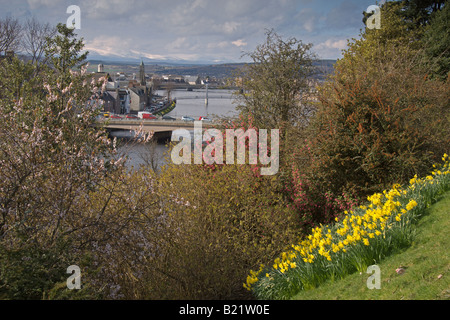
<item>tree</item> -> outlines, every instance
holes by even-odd
[[[20,45],[20,39],[22,30],[22,26],[20,25],[19,20],[8,16],[0,21],[0,52],[14,51],[18,49]]]
[[[396,13],[401,4],[396,3],[381,7],[383,22],[380,30],[365,30],[360,38],[350,43],[342,58],[335,65],[335,72],[319,90],[320,106],[310,130],[309,137],[313,153],[307,169],[324,188],[336,194],[344,190],[354,191],[362,197],[373,192],[379,192],[394,182],[403,183],[413,174],[423,174],[445,151],[443,146],[448,145],[448,84],[429,80],[427,68],[423,65],[423,53],[420,40],[420,31],[408,28],[407,23]]]
[[[422,39],[424,49],[426,62],[430,69],[432,76],[436,76],[442,80],[446,80],[450,70],[450,36],[448,31],[450,27],[449,23],[450,19],[450,5],[446,4],[441,10],[434,13],[429,24],[425,29],[423,40]]]
[[[80,43],[70,39],[72,34],[60,27],[65,36],[60,34],[50,41],[51,46],[46,49],[56,68],[35,73],[36,65],[24,62],[15,57],[10,62],[0,61],[0,78],[6,81],[0,92],[0,194],[0,296],[4,298],[40,298],[59,282],[67,278],[65,271],[70,264],[82,264],[92,242],[107,239],[113,234],[117,234],[127,220],[107,210],[115,191],[121,183],[117,177],[121,169],[121,162],[114,160],[111,142],[103,130],[95,127],[95,117],[98,112],[95,94],[101,85],[96,83],[89,85],[86,81],[85,69],[75,73],[71,68],[84,59],[79,53]],[[90,97],[93,104],[85,104]],[[121,207],[116,204],[116,214]],[[106,196],[98,197],[96,192]]]
[[[49,105],[52,109],[53,120],[60,121],[62,117],[77,117],[79,113],[86,115],[90,115],[88,121],[92,124],[99,112],[99,90],[101,86],[104,91],[107,79],[103,78],[101,83],[90,83],[96,87],[86,85],[89,79],[86,73],[86,59],[88,52],[81,53],[84,46],[83,39],[77,39],[73,29],[67,28],[65,24],[59,23],[56,28],[57,34],[52,38],[47,38],[47,43],[45,49],[45,58],[50,64],[53,76],[46,79],[47,88],[46,86],[47,95],[54,95],[56,99],[51,99]],[[67,127],[72,123],[77,122],[70,122],[62,127]]]
[[[383,4],[384,7],[393,6],[400,8],[396,13],[405,23],[409,29],[419,29],[426,25],[430,23],[430,18],[435,12],[440,11],[446,0],[396,0],[388,3]],[[363,18],[362,20],[365,25],[367,20],[373,13],[363,12]]]
[[[359,38],[353,38],[349,41],[347,49],[344,52],[344,59],[339,59],[336,64],[344,68],[343,64],[346,64],[345,68],[351,69],[356,65],[363,60],[369,65],[374,65],[367,71],[370,73],[377,73],[379,66],[378,61],[385,59],[389,59],[388,55],[392,54],[390,48],[395,47],[397,51],[396,55],[400,56],[409,55],[416,55],[418,50],[422,50],[422,45],[419,41],[421,37],[421,30],[409,28],[401,14],[403,5],[399,2],[387,2],[381,6],[381,29],[371,29],[365,28],[361,33]]]
[[[419,28],[424,26],[430,23],[430,19],[433,14],[439,11],[443,7],[446,0],[401,0],[400,2],[402,6],[402,9],[399,13],[402,18],[403,18],[410,28]]]
[[[56,33],[56,28],[52,27],[49,23],[41,23],[34,17],[27,19],[24,27],[22,39],[22,49],[29,55],[31,59],[31,63],[35,63],[40,64],[46,62],[44,58],[45,54],[45,50],[48,40],[54,37]]]
[[[73,28],[68,28],[65,24],[59,23],[56,28],[58,34],[54,37],[48,39],[48,44],[45,51],[45,55],[49,60],[59,76],[58,80],[62,81],[61,85],[68,85],[70,78],[70,72],[69,71],[76,67],[79,68],[87,63],[86,58],[89,52],[80,53],[84,46],[83,38],[77,39]]]
[[[306,44],[295,38],[284,39],[272,30],[267,30],[266,35],[266,43],[257,46],[256,51],[245,54],[253,60],[241,74],[243,91],[239,92],[237,98],[241,104],[237,107],[245,116],[249,114],[253,117],[255,127],[262,128],[285,129],[292,126],[305,126],[311,109],[308,100],[311,90],[311,76],[315,73],[313,63],[315,59],[314,54],[310,51],[312,44]]]

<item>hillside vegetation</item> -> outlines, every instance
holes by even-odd
[[[128,170],[126,157],[96,120],[104,108],[102,99],[107,88],[107,77],[97,80],[88,72],[83,40],[64,24],[58,24],[55,32],[42,38],[42,59],[24,61],[16,56],[0,56],[0,299],[166,299],[170,300],[281,299],[304,298],[311,291],[332,299],[351,297],[349,291],[320,293],[321,286],[345,286],[363,292],[367,267],[376,264],[381,266],[381,289],[360,296],[377,299],[392,293],[397,298],[446,297],[448,257],[438,251],[449,246],[440,231],[448,204],[447,196],[430,211],[425,210],[449,190],[450,114],[449,39],[441,31],[449,29],[450,6],[441,0],[388,1],[381,6],[381,29],[364,29],[357,39],[352,39],[324,83],[313,82],[319,64],[312,45],[294,37],[285,38],[273,30],[266,30],[266,40],[246,55],[251,62],[240,70],[236,101],[239,117],[213,122],[217,129],[206,132],[203,158],[191,153],[191,143],[170,144],[166,164],[157,172],[145,165]],[[72,291],[67,285],[68,269],[81,272],[81,285]],[[137,132],[135,142],[152,148],[152,134]],[[19,19],[0,19],[0,27],[21,25]],[[225,144],[228,129],[241,136]],[[182,165],[171,160],[178,150],[184,156]],[[401,275],[391,273],[401,266],[406,271]]]
[[[297,294],[292,299],[304,300],[317,299],[321,300],[336,299],[358,300],[365,299],[380,300],[419,300],[450,299],[450,257],[448,249],[450,245],[450,239],[447,234],[450,227],[450,193],[446,192],[432,207],[427,208],[417,224],[411,246],[402,252],[388,257],[378,264],[381,271],[381,289],[367,289],[367,280],[370,275],[363,272],[350,275],[344,279],[325,283],[317,288]],[[400,270],[396,272],[400,268],[404,269],[404,273]]]

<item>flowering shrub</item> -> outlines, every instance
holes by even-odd
[[[298,169],[293,169],[290,184],[285,189],[287,195],[290,201],[289,208],[298,214],[299,221],[301,229],[308,229],[321,223],[329,223],[345,210],[350,210],[357,205],[357,200],[343,191],[340,196],[336,196],[333,192],[329,191],[323,192],[319,184],[315,181],[308,178],[306,174],[300,173]]]
[[[262,164],[256,160],[258,160],[258,152],[260,160],[263,154],[265,156],[272,153],[274,147],[267,140],[267,145],[263,146],[261,142],[259,128],[255,127],[253,116],[249,113],[245,118],[241,113],[238,118],[229,120],[222,119],[221,123],[217,123],[221,133],[222,150],[218,150],[219,146],[215,146],[215,148],[208,152],[206,148],[204,149],[202,166],[207,169],[216,170],[220,169],[223,166],[238,163],[239,165],[239,157],[243,156],[241,160],[247,165],[251,166],[253,172],[255,177],[260,177],[260,175]],[[218,163],[208,164],[207,158],[214,158],[217,150],[222,156],[223,164],[216,164]],[[232,163],[228,163],[227,153],[231,149],[233,153]],[[228,141],[226,130],[232,130],[235,136],[232,135],[232,140]],[[206,141],[206,147],[210,146],[215,139],[215,136],[212,141]],[[233,148],[228,149],[228,144],[233,144]],[[252,151],[256,151],[257,154],[252,154]],[[242,134],[242,139],[238,136]],[[203,148],[203,146],[195,146],[198,147]]]
[[[116,176],[123,171],[123,160],[116,158],[114,145],[103,130],[95,127],[95,118],[99,111],[98,93],[104,81],[87,84],[86,66],[77,72],[71,70],[70,66],[79,59],[74,59],[81,43],[77,41],[64,41],[73,37],[72,31],[60,25],[59,30],[65,36],[57,35],[49,45],[54,63],[64,58],[64,69],[42,67],[38,72],[35,66],[15,58],[10,62],[0,61],[0,78],[6,83],[0,87],[0,274],[0,298],[42,299],[58,282],[67,279],[66,269],[69,265],[78,264],[83,268],[88,249],[93,242],[103,240],[119,232],[126,222],[117,214],[110,214],[111,195],[120,183]]]
[[[306,138],[302,146],[291,147],[294,149],[291,156],[285,155],[289,157],[287,170],[288,177],[285,183],[284,193],[289,201],[288,207],[297,214],[300,226],[306,233],[313,227],[331,222],[339,215],[346,210],[350,210],[359,204],[355,195],[342,191],[338,193],[327,189],[327,185],[321,182],[310,169],[311,165],[315,160],[312,154],[311,142]],[[297,159],[303,159],[303,164]]]
[[[386,190],[381,193],[376,193],[368,197],[369,202],[345,213],[342,219],[336,218],[335,223],[313,228],[310,234],[274,260],[273,264],[250,272],[244,287],[252,291],[256,297],[264,299],[287,299],[300,290],[305,290],[315,287],[327,279],[337,279],[356,271],[364,272],[369,264],[380,260],[385,256],[410,244],[413,236],[412,223],[418,218],[425,208],[450,187],[450,169],[448,155],[444,154],[442,167],[435,165],[435,169],[432,174],[420,179],[415,176],[407,186],[394,185],[390,190]]]
[[[349,45],[347,53],[335,64],[332,76],[319,88],[318,97],[321,102],[310,126],[311,132],[309,136],[314,160],[311,164],[311,171],[327,188],[337,194],[342,190],[350,190],[363,197],[388,188],[393,183],[404,184],[414,174],[424,175],[446,150],[450,142],[448,119],[450,82],[430,81],[425,70],[421,68],[420,56],[407,46],[403,47],[405,54],[399,54],[399,47],[393,42],[380,47],[378,35],[371,44],[374,47],[366,47],[371,42],[358,40]],[[367,56],[360,51],[366,51]]]

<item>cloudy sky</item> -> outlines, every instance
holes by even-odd
[[[253,51],[257,45],[264,42],[266,29],[272,28],[283,37],[295,37],[306,43],[312,43],[314,52],[322,59],[335,59],[340,57],[342,49],[346,47],[347,39],[357,37],[364,26],[362,22],[362,13],[370,5],[377,4],[374,0],[189,0],[26,0],[0,0],[0,17],[10,16],[24,20],[32,16],[43,22],[54,24],[60,22],[65,23],[71,15],[66,9],[71,5],[77,5],[80,9],[81,28],[75,32],[85,40],[86,49],[90,51],[92,57],[100,55],[140,59],[180,59],[195,62],[245,62],[242,53]]]

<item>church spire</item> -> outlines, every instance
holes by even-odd
[[[145,78],[145,67],[142,59],[141,61],[139,75],[140,84],[143,85],[147,84],[146,83]]]

